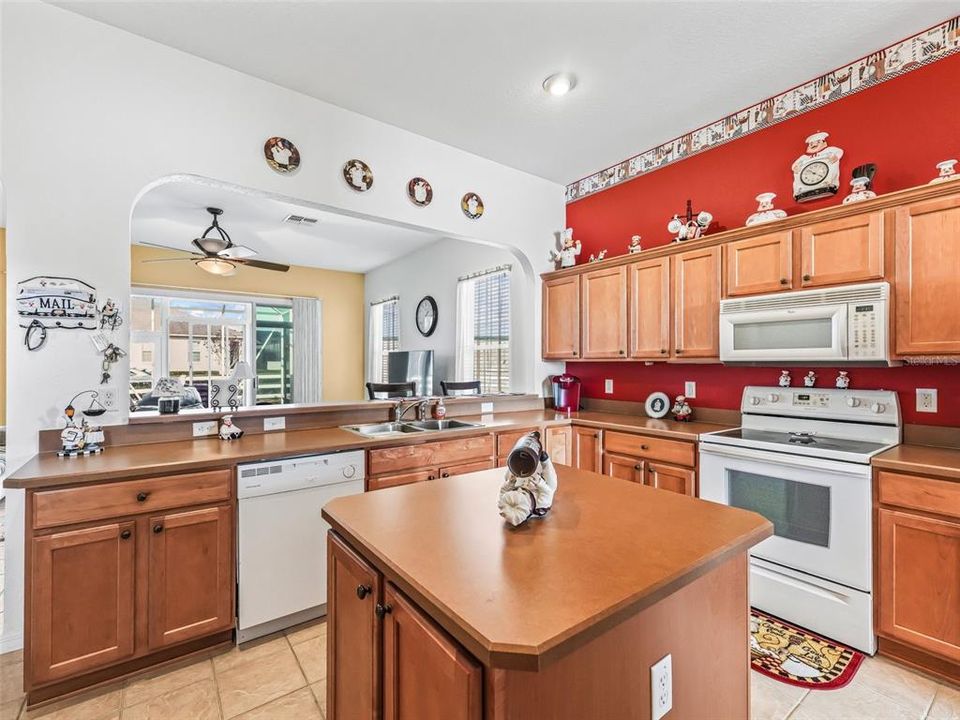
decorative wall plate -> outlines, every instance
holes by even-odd
[[[484,205],[482,200],[478,194],[473,192],[468,192],[461,198],[461,206],[462,210],[467,217],[471,219],[478,219],[484,214]]]
[[[354,190],[358,192],[365,192],[370,190],[373,184],[373,173],[369,166],[363,161],[356,159],[350,159],[343,167],[343,176],[348,185]]]
[[[282,137],[271,137],[264,143],[264,155],[268,164],[272,169],[281,174],[291,173],[299,167],[300,161],[300,153],[292,142]]]
[[[433,198],[433,192],[430,183],[422,177],[414,177],[408,182],[407,189],[407,193],[410,200],[417,206],[424,207],[430,204]]]
[[[670,412],[671,406],[670,398],[664,392],[653,392],[647,398],[645,404],[645,411],[648,417],[656,419],[660,419],[664,417]]]

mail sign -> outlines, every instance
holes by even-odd
[[[94,288],[86,283],[72,278],[52,277],[35,277],[18,283],[16,301],[18,315],[25,320],[20,322],[21,327],[39,324],[49,328],[78,328],[95,329],[97,312],[96,292]]]

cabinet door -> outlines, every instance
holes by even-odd
[[[30,619],[32,683],[37,684],[79,674],[124,660],[134,653],[135,547],[135,526],[132,521],[58,533],[34,538],[31,544],[31,597],[28,615]]]
[[[627,269],[623,266],[584,272],[581,278],[582,335],[583,339],[582,358],[597,359],[625,358],[627,350]]]
[[[545,434],[545,449],[554,464],[572,465],[574,461],[572,447],[572,429],[569,425],[562,427],[551,427],[546,429]]]
[[[813,287],[879,280],[884,277],[884,247],[882,213],[874,212],[851,217],[817,223],[801,228],[801,287]]]
[[[387,583],[384,603],[387,610],[384,621],[383,694],[383,720],[481,720],[483,711],[482,688],[482,667],[411,602],[401,595],[393,585]]]
[[[737,296],[776,292],[791,289],[792,285],[793,248],[792,231],[781,231],[725,244],[723,248],[723,258],[725,270],[727,296]]]
[[[954,662],[960,662],[960,524],[879,508],[879,557],[878,561],[879,611],[879,634],[908,644]]]
[[[493,459],[472,462],[440,468],[439,476],[443,478],[451,477],[494,468],[495,466]]]
[[[674,271],[674,302],[675,344],[674,353],[677,358],[718,358],[719,352],[720,249],[715,247],[685,252],[673,257]]]
[[[657,463],[648,463],[646,469],[645,482],[652,487],[691,496],[696,496],[695,480],[695,470]]]
[[[147,603],[149,645],[151,649],[157,649],[233,627],[235,587],[233,553],[233,509],[229,504],[216,507],[157,515],[149,518],[148,535],[148,570]]]
[[[942,354],[960,354],[960,282],[960,195],[898,208],[896,219],[896,353],[907,355]]]
[[[367,478],[367,489],[371,491],[374,490],[403,485],[424,481],[433,480],[438,477],[438,470],[435,468],[429,468],[415,471],[392,474],[382,475]]]
[[[603,453],[603,464],[604,474],[613,477],[643,484],[644,478],[645,461],[639,458],[617,455],[609,453]]]
[[[382,599],[382,580],[380,574],[331,531],[328,535],[327,671],[328,675],[326,720],[373,720],[379,717],[381,622],[375,610],[376,606]]]
[[[579,469],[597,473],[601,472],[601,430],[594,428],[572,427],[572,441],[574,466]]]
[[[629,321],[630,331],[629,354],[631,358],[666,359],[669,355],[671,346],[670,329],[670,257],[664,257],[657,259],[628,265],[629,285]]]
[[[578,359],[580,354],[580,275],[573,275],[544,281],[542,295],[542,355],[544,359]]]

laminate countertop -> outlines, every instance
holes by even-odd
[[[872,458],[872,467],[892,471],[936,476],[945,479],[960,481],[960,449],[909,444],[901,444]]]
[[[498,514],[497,499],[504,472],[491,470],[331,500],[323,509],[323,517],[350,544],[488,667],[535,670],[667,596],[772,534],[772,524],[758,514],[559,465],[559,484],[553,508],[547,516],[512,529]]]
[[[62,458],[53,453],[39,453],[3,481],[6,488],[33,489],[232,466],[241,463],[310,454],[415,444],[457,437],[465,437],[537,426],[585,425],[692,441],[696,441],[700,434],[727,428],[716,424],[651,419],[606,412],[557,413],[551,409],[456,417],[460,420],[481,423],[481,427],[371,438],[337,427],[247,434],[238,440],[228,442],[212,437],[190,440],[106,447],[102,454],[85,457]]]

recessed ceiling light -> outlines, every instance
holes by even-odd
[[[576,76],[571,73],[562,72],[551,75],[543,81],[543,89],[552,96],[562,96],[570,92],[576,85]]]

